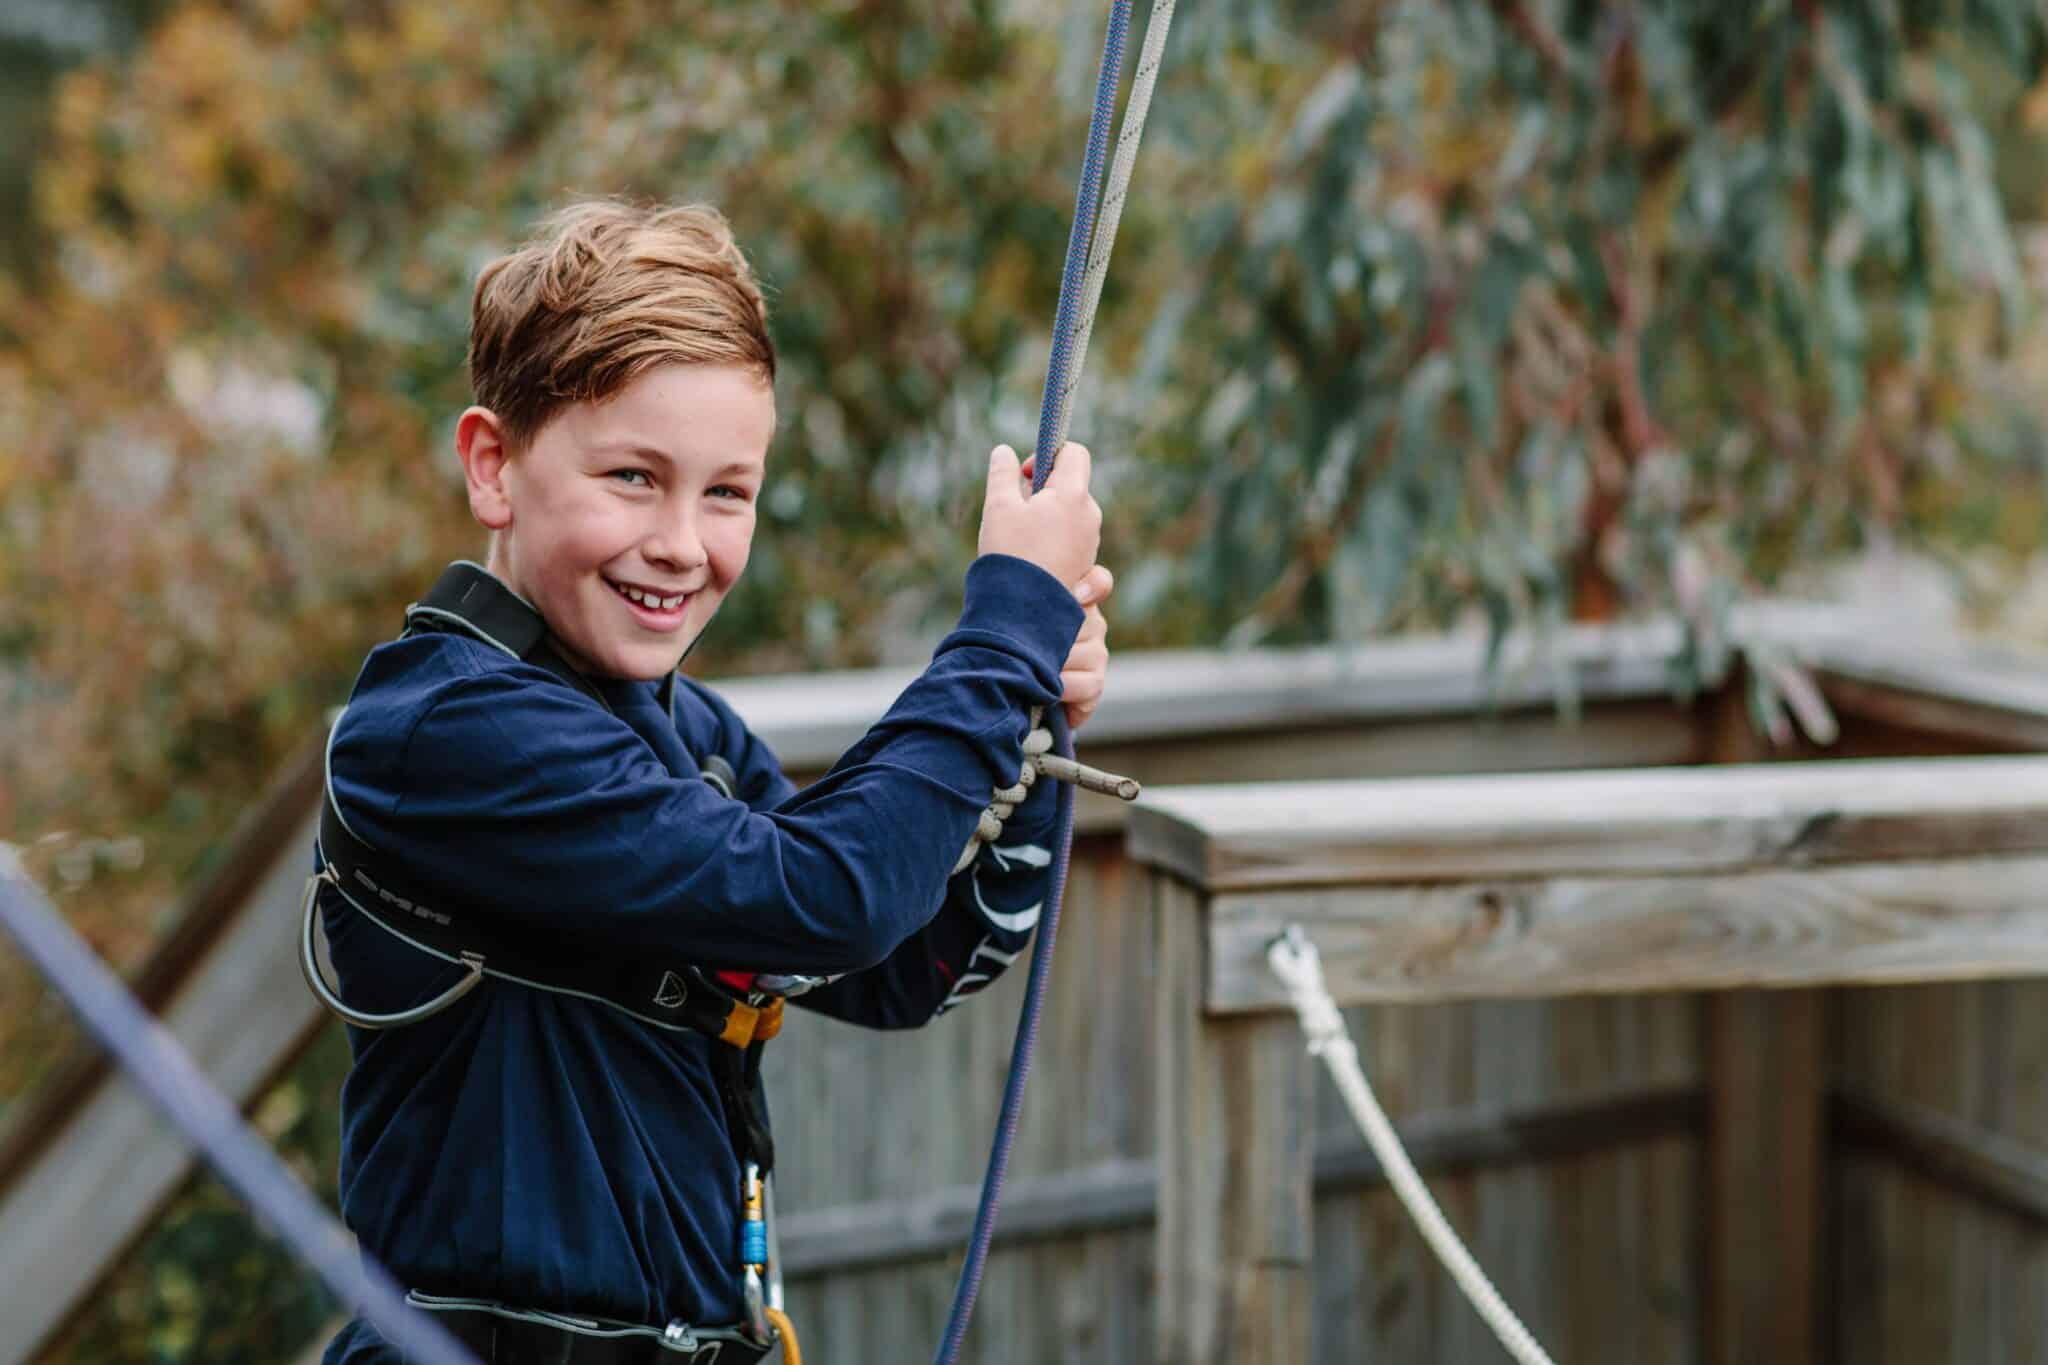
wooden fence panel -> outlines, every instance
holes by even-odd
[[[2023,981],[1843,991],[1837,1064],[1841,1139],[1832,1227],[1840,1358],[1888,1362],[2048,1363],[2048,1060],[2048,982]]]
[[[831,1229],[844,1240],[849,1206],[913,1199],[978,1183],[994,1128],[1028,964],[1021,960],[990,990],[925,1030],[877,1035],[798,1012],[767,1056],[767,1081],[778,1130],[778,1210],[799,1254],[808,1229]],[[1120,806],[1084,811],[1077,842],[1053,985],[1011,1172],[1011,1185],[1154,1158],[1154,1059],[1149,1020],[1155,971],[1145,876],[1123,858]],[[1492,720],[1424,717],[1268,734],[1122,741],[1090,750],[1089,759],[1146,779],[1297,778],[1690,762],[1702,753],[1697,718],[1664,702],[1616,702],[1572,725],[1547,712],[1511,712]],[[1132,1227],[1007,1245],[999,1235],[968,1353],[978,1360],[1125,1362],[1152,1358],[1153,1268],[1150,1213]],[[1629,1000],[1498,1005],[1483,1041],[1473,1041],[1468,1005],[1384,1014],[1429,1016],[1414,1058],[1386,1057],[1419,1084],[1403,1113],[1436,1113],[1551,1094],[1547,1082],[1481,1085],[1474,1068],[1512,1041],[1520,1061],[1489,1062],[1509,1077],[1551,1066],[1525,1026],[1554,1010],[1603,1023],[1612,1045],[1656,1060],[1642,1075],[1672,1082],[1693,1077],[1686,1007]],[[959,1257],[952,1248],[860,1270],[818,1266],[792,1281],[791,1307],[842,1365],[888,1365],[929,1352],[943,1325]],[[1482,1180],[1505,1189],[1519,1180],[1524,1204],[1549,1199],[1541,1170]],[[1585,1080],[1569,1096],[1600,1090],[1598,1059],[1562,1062]],[[1128,1305],[1119,1315],[1071,1306],[1096,1297]],[[1323,1129],[1340,1131],[1324,1100]],[[1045,1326],[1054,1317],[1070,1322],[1064,1335]]]
[[[1674,1134],[1470,1173],[1431,1176],[1429,1182],[1448,1216],[1519,1314],[1558,1359],[1687,1362],[1699,1359],[1698,1142]],[[1615,1094],[1695,1088],[1702,1080],[1698,998],[1667,996],[1366,1007],[1346,1012],[1374,1089],[1393,1118],[1500,1106],[1524,1110],[1596,1101]],[[1319,1195],[1316,1214],[1317,1361],[1457,1361],[1493,1357],[1499,1347],[1436,1262],[1391,1191],[1379,1189]],[[1319,1084],[1318,1128],[1326,1145],[1357,1140],[1332,1086]]]

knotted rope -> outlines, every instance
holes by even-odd
[[[1055,737],[1042,723],[1043,708],[1032,709],[1031,726],[1023,745],[1025,758],[1016,784],[994,790],[992,803],[982,811],[975,833],[971,836],[953,869],[955,875],[969,867],[983,844],[992,844],[1001,836],[1005,822],[1041,776],[1128,801],[1135,800],[1142,790],[1138,782],[1080,763],[1052,752]]]

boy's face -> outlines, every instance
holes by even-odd
[[[746,567],[775,419],[772,390],[758,375],[739,367],[669,364],[647,372],[602,403],[578,403],[556,413],[518,455],[506,452],[495,416],[480,407],[466,411],[456,433],[475,515],[496,534],[487,568],[538,608],[570,662],[594,675],[651,681],[674,670]]]

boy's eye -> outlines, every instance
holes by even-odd
[[[623,468],[610,471],[609,477],[628,483],[638,480],[637,486],[651,486],[651,477],[647,470],[636,468]]]
[[[713,496],[742,500],[746,500],[749,495],[746,489],[732,485],[719,485],[710,490]]]

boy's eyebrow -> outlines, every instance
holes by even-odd
[[[673,458],[663,450],[627,439],[599,442],[588,448],[592,454],[613,456],[622,455],[638,456],[670,465],[674,463]]]
[[[594,448],[601,454],[621,454],[638,456],[656,461],[672,469],[676,462],[672,455],[658,448],[627,440],[613,442],[603,442]],[[728,463],[717,471],[714,477],[725,477],[738,474],[758,474],[764,472],[761,463],[743,460],[737,460]]]

